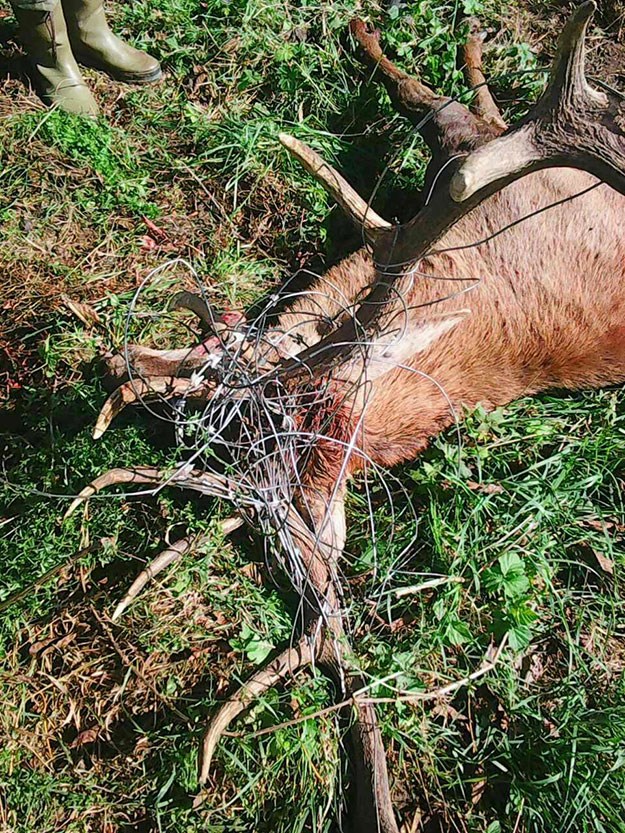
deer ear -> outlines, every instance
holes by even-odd
[[[427,350],[440,338],[456,326],[470,314],[470,310],[462,309],[444,315],[410,323],[403,332],[381,337],[371,344],[365,364],[364,378],[369,382],[374,381],[400,366],[409,366],[414,356]],[[362,356],[357,362],[349,364],[345,373],[340,373],[340,378],[356,382],[356,373],[362,380]]]

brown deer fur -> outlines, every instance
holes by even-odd
[[[480,404],[489,409],[549,388],[581,389],[625,381],[625,223],[625,198],[605,184],[528,219],[479,246],[471,245],[523,216],[582,191],[597,181],[591,175],[571,169],[553,169],[532,174],[488,199],[453,228],[436,247],[440,250],[468,245],[473,247],[436,254],[421,261],[407,303],[415,308],[409,313],[407,326],[424,323],[430,315],[468,309],[470,313],[426,349],[407,360],[406,368],[392,368],[373,382],[367,401],[358,446],[376,463],[389,467],[414,458],[432,438],[464,412]],[[325,317],[334,317],[345,304],[345,298],[354,299],[372,280],[375,267],[364,248],[342,261],[314,283],[310,292],[281,317],[279,329],[298,333],[309,346],[321,339]],[[332,466],[324,448],[324,467],[331,482],[341,463],[340,447],[334,446],[336,458]],[[424,309],[421,305],[466,287],[472,287],[467,293]],[[359,469],[363,459],[354,453],[349,470]],[[346,406],[356,427],[361,411]]]

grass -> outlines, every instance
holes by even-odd
[[[330,831],[345,787],[339,745],[343,730],[329,714],[258,736],[258,730],[321,710],[332,700],[323,679],[304,676],[286,691],[271,692],[238,721],[219,747],[212,794],[199,811],[193,810],[197,739],[214,702],[289,636],[296,603],[286,588],[273,586],[253,540],[220,541],[213,524],[229,507],[163,493],[153,500],[108,497],[62,524],[63,498],[111,465],[164,464],[172,458],[166,427],[137,413],[127,415],[96,445],[89,432],[104,395],[92,362],[100,347],[122,344],[126,309],[141,279],[168,260],[184,257],[219,306],[248,306],[298,267],[321,268],[357,243],[318,186],[280,151],[276,134],[286,127],[331,157],[365,195],[388,168],[375,204],[383,215],[409,216],[410,196],[423,177],[424,150],[359,66],[345,30],[355,4],[148,0],[111,7],[115,27],[158,56],[167,72],[164,84],[144,90],[123,87],[87,72],[105,115],[95,124],[43,111],[13,72],[1,82],[6,96],[0,130],[0,265],[5,326],[0,332],[4,471],[0,536],[0,697],[0,828],[15,831]],[[413,707],[395,700],[379,708],[400,812],[409,830],[421,817],[430,829],[511,833],[625,831],[624,549],[625,403],[621,390],[536,397],[492,414],[469,413],[461,426],[461,451],[454,431],[438,438],[421,460],[398,473],[398,487],[409,491],[419,510],[418,536],[408,516],[391,518],[381,489],[372,491],[379,540],[373,549],[362,489],[354,488],[349,501],[348,577],[360,660],[373,682],[377,696],[394,698],[393,684],[419,693],[470,675],[505,634],[507,645],[493,671],[445,700]],[[487,1],[441,2],[423,0],[382,10],[370,2],[357,9],[383,25],[385,42],[407,68],[421,67],[426,81],[449,93],[464,92],[456,60],[464,13],[479,14],[496,33],[487,66],[511,113],[520,113],[541,86],[540,62],[519,34],[514,15]],[[184,532],[212,532],[199,558],[190,558],[147,590],[115,629],[106,617],[142,562]],[[179,263],[150,284],[143,312],[163,311],[172,287],[194,286],[189,267]],[[63,306],[62,293],[95,305],[108,333],[79,326]],[[137,322],[133,337],[162,346],[175,341],[180,323],[160,326],[148,315]],[[381,589],[372,568],[393,569],[394,586]],[[0,23],[10,37],[13,27],[7,16]],[[453,580],[422,587],[438,575]]]

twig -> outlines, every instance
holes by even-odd
[[[460,577],[448,576],[444,576],[442,577],[429,580],[417,585],[402,587],[395,590],[395,594],[396,598],[400,598],[450,583],[463,583],[464,579]]]
[[[491,660],[484,661],[479,668],[463,678],[431,692],[398,695],[394,697],[360,697],[360,694],[369,690],[379,681],[374,681],[356,692],[349,698],[309,714],[283,722],[274,726],[265,728],[252,733],[223,731],[223,734],[232,737],[239,737],[254,738],[273,733],[282,729],[310,720],[319,718],[340,710],[347,706],[366,703],[373,704],[384,704],[401,702],[412,703],[419,703],[439,699],[449,695],[485,675],[494,669],[507,642],[507,633],[502,639]]]
[[[125,666],[127,666],[143,684],[150,689],[161,702],[165,703],[168,708],[187,725],[191,727],[191,719],[176,707],[168,696],[161,693],[154,684],[148,679],[128,656],[118,643],[111,629],[95,608],[90,604],[91,612]]]

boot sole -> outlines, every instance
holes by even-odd
[[[77,62],[85,66],[101,71],[118,81],[126,83],[139,84],[145,84],[154,83],[161,79],[162,75],[162,70],[159,65],[153,70],[141,73],[125,72],[114,68],[109,65],[75,54]]]

